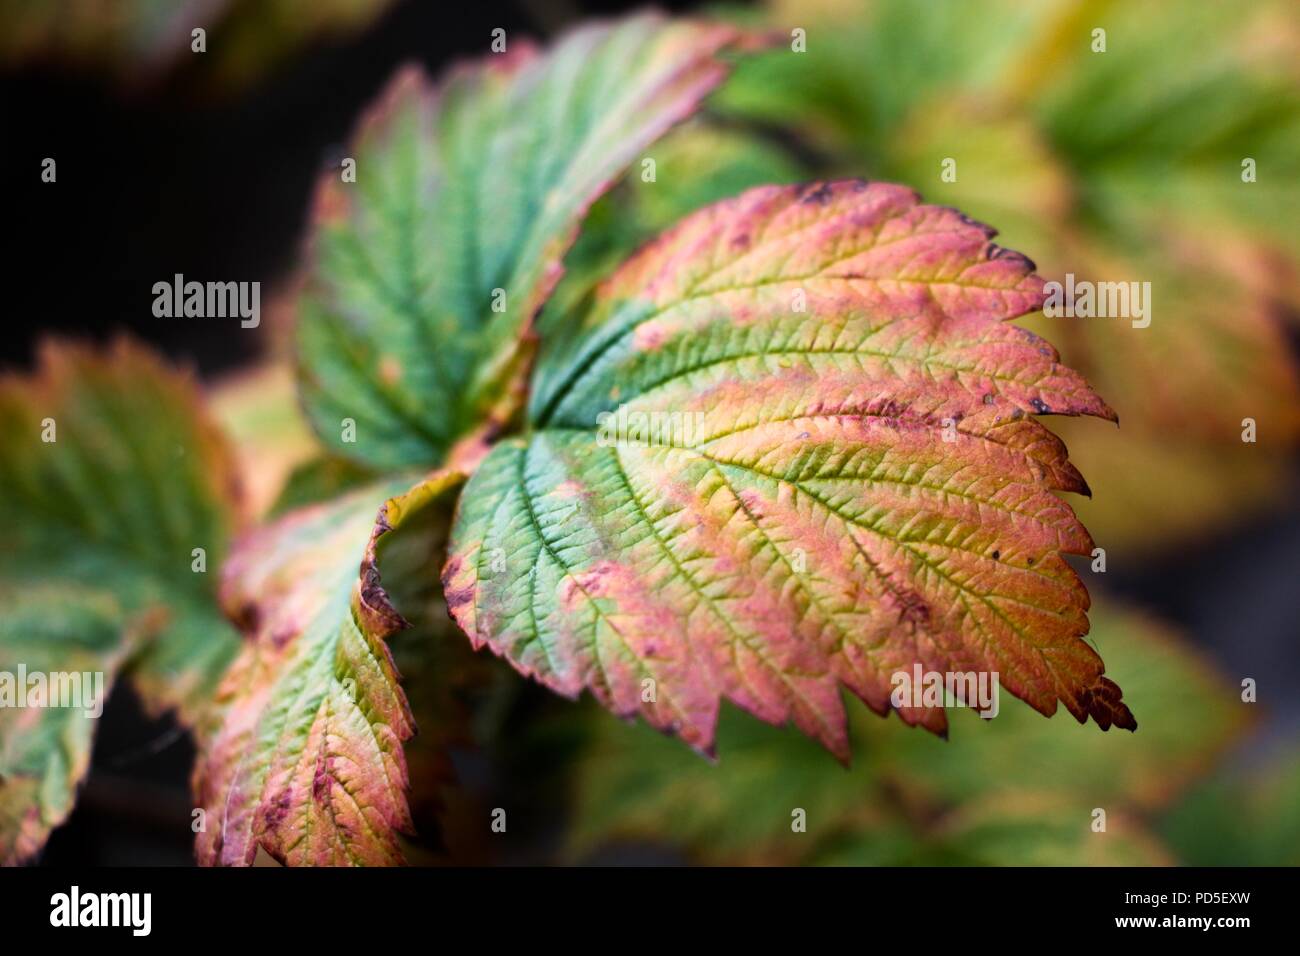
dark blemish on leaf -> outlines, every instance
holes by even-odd
[[[330,758],[323,756],[318,760],[313,781],[313,798],[318,803],[324,805],[328,796],[332,778],[330,774]]]
[[[1029,557],[1027,560],[1027,566],[1031,566],[1035,563],[1035,559],[1033,557]]]
[[[995,560],[1000,560],[1000,550],[995,549],[992,554],[992,558]]]
[[[442,579],[444,590],[444,599],[449,612],[453,612],[470,603],[474,598],[475,586],[471,584],[461,588],[454,588],[447,586],[458,576],[463,564],[463,556],[457,555],[449,560],[443,572]]]
[[[823,182],[819,184],[809,184],[808,190],[799,196],[800,204],[815,204],[824,206],[829,203],[833,195],[833,189],[829,183]]]
[[[968,226],[979,230],[983,233],[986,239],[990,239],[997,235],[997,229],[971,217],[956,207],[944,205],[937,207],[949,212],[958,218],[959,221]]]
[[[988,406],[994,404],[994,397],[993,393],[986,393],[983,397],[982,401],[984,405]]]
[[[914,628],[919,626],[924,627],[929,624],[931,616],[931,610],[927,601],[917,591],[907,590],[901,590],[895,595],[899,608],[899,621],[910,625]]]
[[[252,634],[256,632],[261,619],[261,611],[256,603],[250,601],[244,603],[233,612],[232,618],[237,627],[245,634]]]
[[[1039,397],[1030,398],[1030,403],[1037,414],[1051,414],[1051,408],[1043,401]]]
[[[278,650],[282,648],[286,645],[300,632],[300,628],[292,621],[284,624],[271,633],[270,640],[273,647]]]
[[[287,788],[280,791],[276,798],[269,802],[264,813],[267,830],[275,830],[287,815],[292,805],[292,796],[291,791]]]
[[[1008,260],[1018,263],[1031,272],[1038,268],[1035,263],[1022,253],[1002,247],[994,243],[990,243],[985,249],[985,259],[990,260]]]

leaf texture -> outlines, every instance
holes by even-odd
[[[1086,484],[1036,414],[1115,416],[1044,340],[1005,321],[1040,307],[1043,287],[1026,258],[992,244],[993,230],[894,185],[841,181],[756,189],[695,214],[628,261],[595,295],[590,335],[573,354],[538,368],[529,435],[497,444],[471,478],[462,499],[443,580],[448,607],[467,634],[556,691],[574,696],[585,688],[621,716],[637,714],[709,751],[721,697],[772,723],[792,722],[844,760],[849,751],[841,684],[883,714],[890,709],[891,676],[918,663],[931,672],[997,671],[1004,687],[1049,716],[1061,702],[1080,721],[1137,726],[1098,657],[1086,643],[1088,593],[1062,555],[1090,553],[1091,539],[1055,491],[1086,492]],[[904,721],[947,732],[942,706],[898,707]]]
[[[249,641],[227,676],[219,693],[225,716],[196,773],[195,788],[209,824],[197,837],[197,857],[202,864],[252,865],[260,846],[281,863],[292,865],[388,865],[404,861],[398,835],[413,830],[406,797],[408,770],[402,746],[416,728],[385,638],[408,624],[392,605],[380,581],[377,555],[383,538],[462,480],[457,472],[441,472],[398,496],[411,483],[402,479],[364,488],[334,501],[297,510],[242,540],[226,567],[222,601]],[[377,522],[374,503],[394,494],[380,510]]]
[[[436,89],[413,67],[398,75],[358,130],[350,154],[356,161],[355,184],[331,172],[319,190],[309,282],[301,304],[298,338],[303,402],[318,433],[335,450],[382,469],[439,463],[457,440],[480,429],[499,430],[521,404],[524,376],[534,349],[530,324],[562,273],[561,262],[588,207],[650,143],[692,112],[726,74],[719,54],[741,38],[732,27],[675,21],[649,14],[569,33],[546,53],[509,38],[507,52],[455,70]],[[343,420],[355,422],[356,442],[341,440]]]

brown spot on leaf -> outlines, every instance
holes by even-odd
[[[800,204],[814,204],[825,206],[830,202],[833,196],[833,189],[830,183],[822,182],[808,185],[799,198]]]

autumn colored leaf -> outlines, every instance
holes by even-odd
[[[311,421],[328,447],[380,469],[437,464],[459,438],[485,428],[499,430],[517,411],[534,346],[530,324],[562,274],[561,262],[588,207],[650,143],[692,112],[726,74],[719,55],[741,38],[732,27],[670,20],[651,14],[570,32],[545,53],[510,37],[506,52],[455,70],[436,89],[414,67],[398,75],[358,129],[348,155],[355,163],[355,182],[344,182],[342,171],[327,175],[318,194],[312,260],[298,324],[302,395]]]
[[[791,722],[845,760],[849,751],[841,685],[883,714],[890,709],[891,675],[916,663],[931,671],[997,671],[1005,688],[1049,716],[1061,702],[1080,721],[1137,726],[1086,642],[1088,594],[1063,554],[1089,554],[1093,542],[1055,491],[1087,491],[1061,444],[1034,416],[1047,413],[1114,418],[1110,409],[1044,340],[1005,321],[1039,308],[1044,293],[1028,259],[991,243],[992,230],[897,186],[842,181],[759,188],[696,213],[629,260],[596,294],[581,346],[538,367],[527,435],[495,445],[465,488],[443,577],[447,606],[475,645],[488,647],[559,693],[589,690],[615,714],[637,715],[708,752],[723,697],[770,723]],[[904,721],[946,731],[943,707],[899,707]]]
[[[105,354],[66,344],[47,344],[41,352],[39,371],[32,377],[7,376],[0,381],[0,429],[7,450],[0,465],[0,521],[7,530],[0,558],[0,580],[9,585],[57,582],[114,593],[129,613],[154,613],[160,629],[132,665],[133,678],[155,710],[177,706],[190,724],[198,720],[238,641],[215,607],[215,579],[232,530],[240,520],[238,478],[226,440],[202,408],[194,384],[140,348],[121,340]]]
[[[196,771],[195,789],[207,821],[195,844],[200,864],[251,865],[260,846],[281,863],[387,865],[404,860],[398,835],[413,830],[407,799],[408,771],[402,745],[415,731],[412,715],[385,639],[407,625],[380,582],[379,563],[391,532],[405,525],[410,532],[433,503],[460,484],[461,475],[441,471],[407,491],[410,480],[397,479],[361,489],[335,500],[295,511],[242,539],[225,567],[222,604],[245,632],[248,641],[217,694],[224,716]],[[422,564],[431,559],[427,547],[417,556]]]
[[[643,726],[629,726],[594,715],[558,713],[549,721],[586,738],[572,772],[573,814],[566,839],[570,861],[596,859],[607,848],[651,841],[696,862],[723,864],[784,863],[952,863],[1008,865],[1053,859],[1055,864],[1128,861],[1131,852],[1143,863],[1167,862],[1172,855],[1145,826],[1178,800],[1248,728],[1248,709],[1233,686],[1180,636],[1143,614],[1101,598],[1092,609],[1091,641],[1105,654],[1109,670],[1144,707],[1143,731],[1132,735],[1100,735],[1069,722],[1042,720],[1029,706],[1003,696],[997,718],[984,722],[971,713],[953,715],[961,738],[949,744],[851,706],[851,730],[857,756],[849,770],[837,765],[809,741],[789,729],[767,727],[725,707],[720,717],[717,764],[704,763],[680,746]],[[1091,812],[1099,806],[1108,810],[1107,834],[1092,833]],[[791,830],[793,809],[804,810],[804,832]],[[543,722],[534,734],[555,730]],[[533,737],[520,746],[540,747]]]

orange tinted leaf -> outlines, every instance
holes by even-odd
[[[532,413],[535,432],[494,447],[466,486],[443,579],[449,608],[466,633],[556,691],[574,696],[586,688],[617,714],[637,714],[707,751],[722,697],[774,724],[790,721],[843,758],[848,754],[841,684],[882,714],[891,708],[892,676],[899,671],[996,671],[1007,689],[1049,716],[1061,702],[1079,720],[1136,727],[1099,657],[1086,643],[1088,594],[1062,555],[1090,553],[1092,540],[1055,491],[1087,491],[1061,444],[1034,415],[1114,415],[1044,340],[1007,322],[1042,305],[1043,287],[1027,258],[992,244],[993,230],[896,186],[849,181],[756,189],[695,214],[628,261],[596,294],[590,334],[574,352],[539,369]],[[905,721],[945,732],[944,709],[909,703],[897,708]]]

